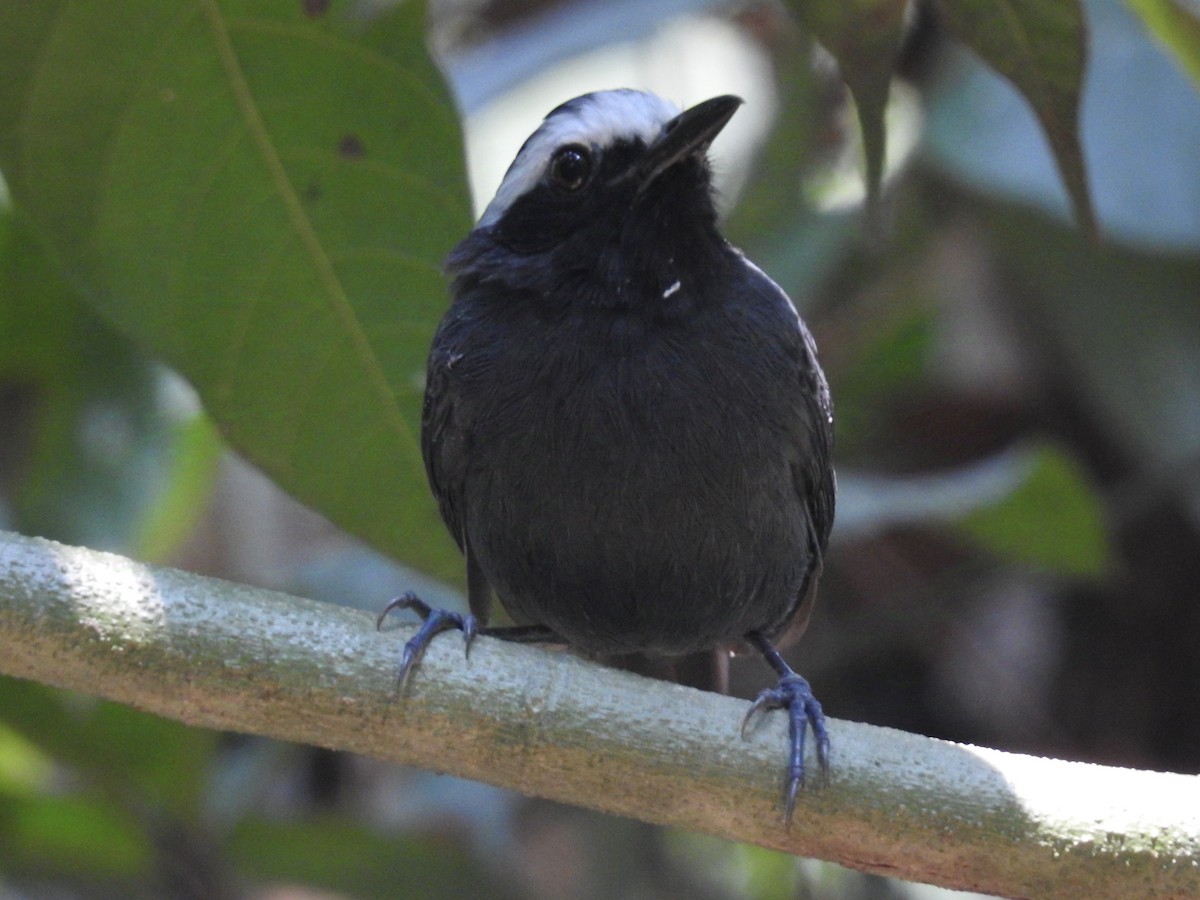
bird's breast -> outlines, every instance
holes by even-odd
[[[688,652],[730,640],[781,619],[797,597],[807,569],[805,519],[792,483],[787,390],[775,384],[775,398],[746,370],[751,361],[713,335],[678,329],[656,332],[640,323],[511,341],[475,387],[470,465],[466,490],[468,540],[506,609],[519,618],[547,625],[578,646],[604,654],[635,651]]]

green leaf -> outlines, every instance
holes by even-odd
[[[0,207],[0,383],[8,398],[4,427],[13,464],[5,485],[13,526],[27,532],[146,558],[162,558],[185,536],[203,508],[221,449],[211,426],[189,398],[167,388],[177,382],[83,304],[72,287],[54,270],[25,228]]]
[[[936,312],[925,299],[901,288],[892,292],[885,307],[870,312],[857,318],[858,334],[852,362],[838,373],[836,407],[839,449],[852,455],[856,450],[876,445],[896,403],[920,391],[927,373],[937,334]]]
[[[163,484],[156,496],[154,504],[144,511],[134,535],[132,555],[141,560],[156,561],[165,560],[191,533],[208,504],[223,446],[210,420],[205,415],[196,415],[172,425],[170,439],[170,452],[164,462]]]
[[[149,840],[112,799],[96,797],[42,795],[38,797],[0,797],[0,855],[6,875],[31,875],[52,878],[56,886],[65,880],[78,880],[95,892],[99,881],[146,878],[155,856]]]
[[[447,297],[439,263],[470,222],[458,121],[439,74],[426,53],[422,4],[404,3],[366,22],[351,16],[348,2],[319,7],[296,0],[129,0],[117,6],[70,0],[0,6],[0,162],[18,208],[103,315],[190,379],[228,440],[290,492],[385,551],[447,576],[462,569],[426,488],[418,441],[424,358]]]
[[[903,39],[906,0],[820,0],[816,2],[794,1],[789,5],[797,17],[837,61],[842,77],[854,99],[862,132],[868,209],[876,210],[885,163],[886,133],[884,118],[892,75]]]
[[[801,186],[805,174],[811,170],[823,130],[823,89],[811,66],[812,45],[797,29],[782,29],[772,52],[778,84],[779,111],[768,140],[759,155],[736,204],[725,221],[726,233],[769,273],[802,306],[856,245],[862,232],[852,211],[821,212],[813,207]]]
[[[193,728],[119,704],[82,697],[31,682],[6,678],[0,679],[0,721],[60,763],[81,773],[89,786],[115,789],[118,796],[157,808],[162,807],[186,822],[197,816],[218,737],[216,732]]]
[[[51,788],[55,768],[51,760],[34,745],[0,721],[0,796],[32,796]]]
[[[1049,443],[1013,447],[963,467],[918,475],[895,476],[840,469],[838,533],[845,537],[865,537],[888,528],[938,525],[958,529],[998,557],[1068,576],[1098,576],[1107,573],[1113,555],[1107,536],[1102,501],[1080,465],[1063,450]]]
[[[1200,89],[1200,12],[1176,0],[1127,0],[1128,4],[1139,16],[1152,34],[1173,53],[1180,66]]]
[[[951,0],[940,5],[947,26],[994,70],[1011,82],[1030,104],[1045,133],[1083,231],[1094,237],[1097,229],[1079,133],[1079,111],[1087,53],[1087,32],[1080,0]]]
[[[758,258],[764,238],[786,228],[797,216],[807,212],[800,184],[802,175],[811,163],[820,128],[821,107],[819,86],[811,64],[812,43],[798,28],[781,28],[771,56],[778,90],[778,109],[769,136],[750,169],[736,204],[730,209],[724,223],[726,232],[735,243],[746,249],[753,258]]]
[[[1019,486],[998,503],[969,513],[957,525],[996,554],[1069,576],[1101,576],[1110,568],[1111,555],[1100,499],[1078,463],[1058,448],[1044,444],[1029,453],[1027,474]]]
[[[283,881],[302,883],[361,898],[435,898],[479,896],[481,885],[488,884],[486,895],[501,900],[519,895],[484,870],[459,846],[439,833],[391,838],[353,823],[330,817],[302,822],[247,817],[236,825],[229,844],[229,851],[242,876],[261,882]]]
[[[762,847],[740,843],[736,848],[739,868],[744,879],[744,895],[751,900],[787,900],[810,892],[801,888],[800,860],[790,854]],[[811,889],[811,879],[804,879],[805,887]]]

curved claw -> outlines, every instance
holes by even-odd
[[[376,625],[377,630],[381,629],[384,621],[391,612],[398,609],[413,609],[424,621],[433,610],[413,592],[407,592],[402,595],[392,599],[381,611],[377,616]]]
[[[822,708],[816,699],[807,680],[792,672],[781,677],[776,687],[763,690],[754,701],[743,720],[742,727],[743,738],[750,722],[758,714],[770,709],[786,709],[789,717],[790,751],[787,772],[785,803],[785,824],[790,828],[798,793],[805,780],[804,751],[807,732],[810,725],[817,744],[817,759],[823,776],[827,775],[830,744]]]
[[[780,704],[772,701],[776,693],[776,689],[764,689],[758,696],[747,710],[740,727],[740,735],[745,740],[747,736],[747,730],[752,720],[759,714],[770,708],[778,708]]]
[[[416,634],[405,643],[397,676],[396,694],[402,693],[411,673],[436,635],[444,631],[455,629],[462,630],[464,637],[465,653],[469,654],[470,646],[478,632],[478,623],[474,615],[464,615],[443,609],[431,607],[410,592],[391,600],[377,617],[377,628],[381,627],[388,614],[397,609],[411,609],[421,618],[422,623]]]

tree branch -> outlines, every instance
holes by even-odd
[[[1010,896],[1115,898],[1200,896],[1200,779],[1005,754],[850,722],[831,722],[832,770],[830,784],[803,792],[790,834],[781,826],[785,717],[769,714],[745,741],[738,734],[747,703],[610,670],[570,655],[480,638],[467,661],[454,634],[437,638],[402,698],[393,697],[396,662],[407,628],[379,634],[365,613],[135,562],[116,556],[0,532],[0,673],[98,695],[191,724],[325,746],[446,772],[573,804],[834,861],[866,871]]]

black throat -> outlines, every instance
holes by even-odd
[[[523,208],[492,226],[474,229],[452,252],[446,263],[458,294],[485,283],[512,302],[531,301],[549,311],[608,310],[661,321],[681,318],[712,302],[718,302],[738,258],[718,231],[707,165],[701,158],[688,158],[644,186],[629,185],[604,194],[573,217],[559,217],[553,243],[539,235],[535,243],[513,223],[527,220],[531,209]]]

